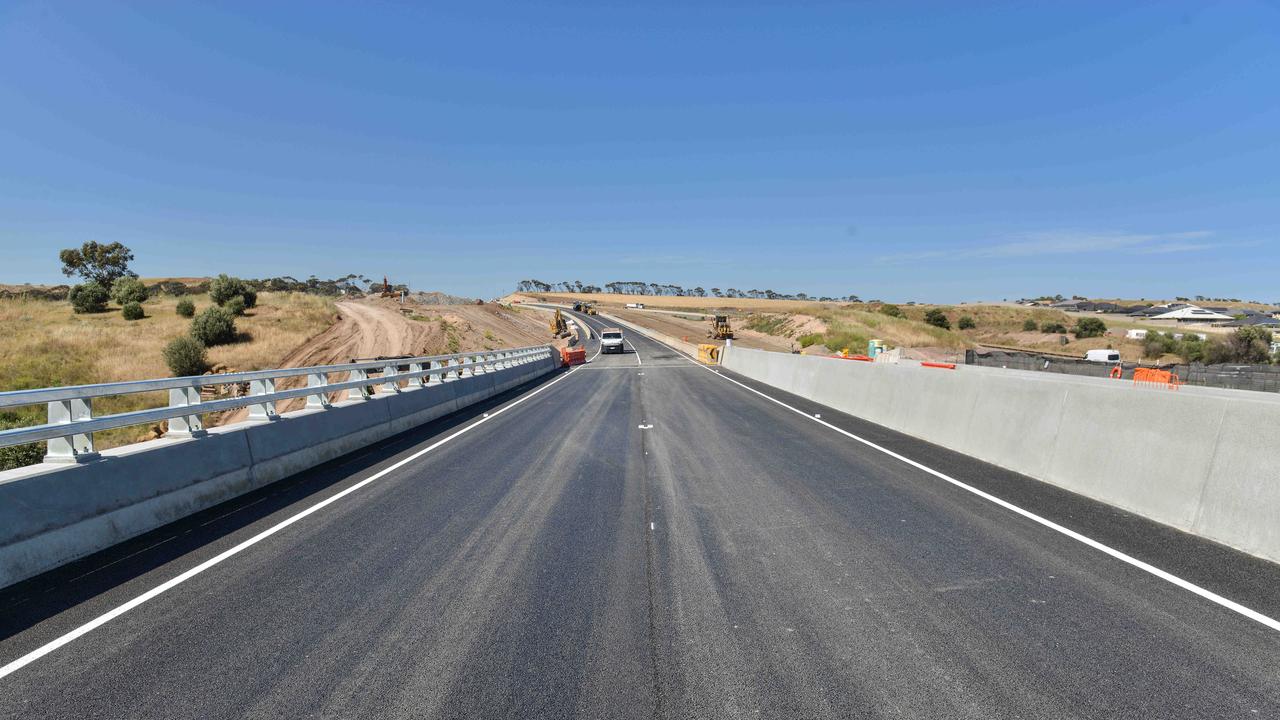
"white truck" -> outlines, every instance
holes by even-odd
[[[645,305],[642,303],[627,303],[625,307],[628,309],[644,309]]]
[[[624,351],[623,331],[617,328],[604,328],[600,332],[601,353],[617,353],[622,354]]]
[[[1118,350],[1110,349],[1095,349],[1093,350],[1088,350],[1084,359],[1089,362],[1113,364],[1121,362],[1121,356]]]

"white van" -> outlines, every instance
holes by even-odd
[[[625,307],[628,309],[644,309],[645,305],[642,303],[627,303]]]
[[[1121,356],[1118,350],[1111,349],[1098,349],[1094,350],[1088,350],[1084,359],[1088,362],[1104,363],[1112,364],[1121,362]]]
[[[615,352],[620,354],[624,352],[624,343],[622,330],[615,328],[605,328],[600,331],[601,352],[606,354]]]

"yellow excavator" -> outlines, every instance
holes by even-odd
[[[562,312],[558,308],[550,322],[550,329],[553,335],[558,338],[567,336],[569,333],[567,322]]]
[[[708,334],[711,339],[721,340],[734,338],[734,332],[732,329],[727,315],[715,315],[712,323],[712,327]]]

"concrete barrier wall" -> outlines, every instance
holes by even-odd
[[[269,422],[248,422],[213,428],[206,437],[149,441],[103,451],[101,459],[83,464],[46,464],[0,472],[0,588],[107,547],[265,485],[313,467],[481,401],[553,371],[559,364],[558,353],[552,357],[422,388],[338,403],[326,410],[299,410]]]
[[[966,366],[951,370],[776,353],[733,347],[726,354],[722,365],[745,376],[867,420],[1274,561],[1280,561],[1280,448],[1274,436],[1280,424],[1280,399],[1270,395],[1240,391],[1184,387],[1176,391],[1121,381]]]

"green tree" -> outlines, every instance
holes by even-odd
[[[194,318],[191,328],[191,336],[203,345],[209,347],[233,342],[237,336],[233,315],[225,309],[220,307],[209,307]]]
[[[242,297],[248,289],[244,282],[238,278],[231,277],[224,273],[211,281],[209,291],[211,298],[217,305],[222,306],[235,297]]]
[[[68,298],[72,305],[75,313],[97,313],[105,311],[109,296],[108,291],[99,283],[91,281],[74,286],[70,289]]]
[[[194,338],[189,336],[180,336],[169,342],[162,351],[163,357],[172,374],[176,377],[194,376],[202,374],[208,368],[207,353],[204,345]]]
[[[1105,323],[1101,319],[1092,317],[1079,319],[1073,331],[1078,339],[1098,337],[1104,336],[1107,330]]]
[[[135,301],[131,301],[124,304],[122,310],[122,315],[125,320],[137,320],[145,318],[145,314],[141,304]]]
[[[117,279],[111,287],[111,296],[113,301],[123,306],[131,302],[141,303],[148,299],[149,293],[145,285],[135,277],[126,276]]]
[[[175,307],[176,314],[182,317],[191,318],[195,316],[195,305],[190,299],[184,298],[179,300]]]
[[[957,325],[958,329],[963,330],[967,330],[976,328],[976,323],[972,317],[968,316],[963,316],[959,318]]]
[[[942,310],[936,308],[927,311],[924,317],[924,321],[928,324],[946,330],[950,330],[951,326],[950,322],[946,315]]]
[[[128,263],[134,259],[133,252],[118,242],[103,244],[91,241],[83,244],[79,249],[71,248],[62,250],[58,256],[63,265],[62,270],[63,274],[69,277],[77,275],[90,282],[95,282],[104,288],[110,288],[116,280],[122,277],[137,277],[128,267]]]
[[[243,296],[235,296],[226,302],[222,307],[234,316],[242,316],[245,312],[245,304]]]

